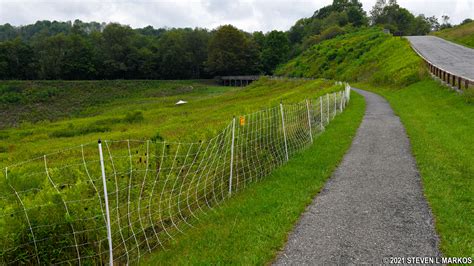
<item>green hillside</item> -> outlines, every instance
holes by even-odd
[[[371,28],[343,35],[321,43],[310,48],[299,56],[293,59],[287,64],[280,67],[277,71],[277,75],[284,75],[300,77],[322,77],[349,81],[368,82],[373,84],[402,86],[414,83],[422,79],[426,73],[422,67],[423,62],[411,49],[407,40],[389,35],[385,34],[379,29],[375,28]]]
[[[463,45],[473,48],[474,48],[474,22],[470,22],[463,25],[461,25],[451,28],[446,29],[433,33],[434,35],[457,43]]]

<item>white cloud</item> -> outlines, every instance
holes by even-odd
[[[232,24],[247,31],[269,31],[274,29],[283,30],[289,29],[298,19],[311,16],[318,9],[331,3],[333,0],[321,0],[317,1],[305,0],[213,0],[108,0],[104,1],[96,0],[86,0],[82,1],[72,0],[0,0],[0,24],[9,23],[16,25],[21,25],[33,23],[38,20],[59,20],[63,21],[79,19],[86,21],[111,22],[118,22],[136,27],[143,27],[149,25],[156,27],[202,27],[211,29],[223,24]],[[422,13],[428,16],[434,15],[440,17],[445,14],[451,17],[451,23],[459,23],[465,18],[474,16],[474,0],[399,0],[399,4],[416,14]],[[362,0],[365,10],[369,12],[376,0]]]

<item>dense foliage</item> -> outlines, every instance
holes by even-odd
[[[0,79],[56,79],[77,80],[100,79],[188,79],[207,78],[218,75],[271,73],[277,64],[286,61],[288,52],[288,41],[285,33],[276,31],[266,34],[250,35],[228,24],[211,31],[204,29],[155,29],[150,26],[139,30],[115,23],[108,24],[86,23],[76,20],[74,23],[39,21],[33,25],[14,27],[8,24],[0,26]]]

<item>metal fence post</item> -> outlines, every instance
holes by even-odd
[[[111,227],[110,216],[108,199],[108,195],[106,181],[105,169],[103,155],[101,140],[99,138],[98,143],[98,144],[100,160],[102,176],[103,185],[104,193],[105,206],[106,210],[107,230],[107,234],[109,246],[109,265],[113,266],[113,249],[112,242]]]
[[[312,128],[311,123],[311,119],[309,105],[309,101],[306,99],[307,114],[308,118],[309,133],[310,137],[311,143],[313,143]]]
[[[280,106],[282,122],[282,126],[284,135],[284,141],[285,147],[286,161],[290,160],[289,159],[288,155],[287,138],[285,125],[284,116],[283,106],[281,102],[280,101]]]
[[[232,132],[231,151],[231,156],[230,167],[229,186],[229,196],[231,196],[232,191],[232,187],[233,169],[234,153],[234,149],[235,131],[235,125],[236,119],[234,116],[232,124]]]

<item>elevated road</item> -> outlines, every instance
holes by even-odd
[[[434,36],[411,36],[406,37],[410,42],[413,48],[428,64],[432,73],[447,83],[455,86],[457,85],[459,89],[465,87],[474,85],[474,49],[468,48],[445,40]]]

